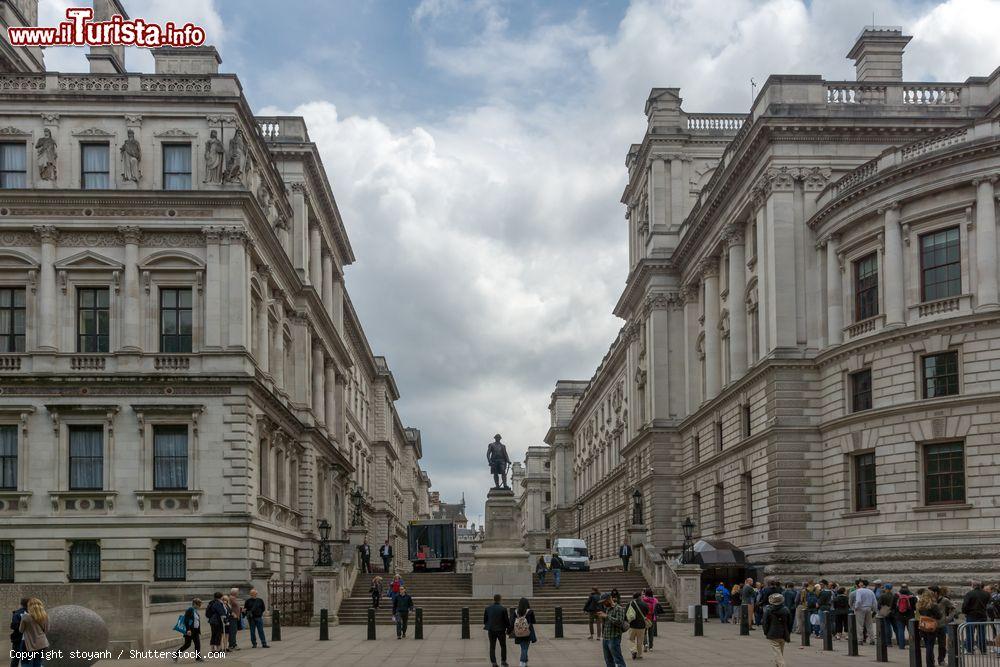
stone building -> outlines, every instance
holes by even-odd
[[[549,520],[547,514],[551,500],[549,448],[542,446],[532,446],[527,449],[524,464],[514,463],[512,467],[512,485],[515,494],[517,518],[525,549],[533,554],[547,553],[552,545],[547,531]]]
[[[646,510],[644,524],[633,536],[645,572],[668,587],[674,580],[660,554],[678,555],[682,542],[680,524],[686,516],[696,521],[695,537],[732,541],[766,572],[795,576],[877,574],[892,580],[960,582],[967,574],[991,572],[1000,539],[995,467],[1000,458],[1000,328],[998,294],[996,183],[1000,168],[1000,69],[956,83],[908,83],[902,78],[903,51],[909,39],[897,28],[868,27],[847,56],[856,62],[856,81],[828,81],[819,76],[770,76],[745,115],[686,112],[678,88],[654,88],[646,102],[647,132],[627,154],[628,181],[624,193],[629,254],[628,282],[613,311],[626,322],[590,381],[558,381],[550,404],[551,538],[574,533],[577,520],[597,559],[611,558],[631,524],[631,494],[638,488]]]
[[[351,491],[362,488],[364,528],[354,531],[376,545],[390,535],[404,554],[406,521],[427,517],[429,478],[421,468],[420,431],[404,427],[394,404],[400,395],[384,358],[373,354],[344,285],[344,268],[356,259],[316,147],[300,117],[254,117],[235,75],[218,73],[221,60],[213,47],[155,50],[156,73],[126,73],[120,51],[92,49],[90,74],[43,73],[39,53],[20,54],[3,42],[0,107],[0,446],[0,595],[8,604],[21,591],[86,600],[123,591],[115,604],[147,619],[149,601],[276,579],[305,579],[317,556],[318,522],[330,522],[333,540],[350,561]],[[35,2],[3,3],[7,23],[15,9],[30,23]],[[103,12],[118,5],[100,0]]]

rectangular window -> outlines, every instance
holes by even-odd
[[[0,289],[0,353],[20,353],[25,351],[26,311],[26,292],[24,288],[5,287]]]
[[[700,531],[702,526],[701,507],[701,498],[700,493],[694,493],[692,499],[694,519],[697,527]]]
[[[159,581],[182,581],[186,579],[186,547],[183,540],[160,540],[154,550],[154,580]]]
[[[70,546],[70,564],[69,581],[74,582],[99,582],[101,571],[101,552],[99,544],[95,541],[77,541]]]
[[[936,504],[965,503],[964,451],[964,443],[960,442],[926,445],[924,451],[925,483],[925,500],[928,505]]]
[[[875,453],[865,453],[854,456],[855,511],[871,510],[876,508],[876,494]]]
[[[876,253],[872,253],[854,263],[855,311],[855,321],[861,321],[875,316],[879,313],[878,290],[878,266]]]
[[[15,556],[14,543],[10,541],[0,541],[0,583],[13,583],[15,580],[14,574]]]
[[[930,398],[942,396],[957,395],[959,390],[958,351],[941,353],[925,356],[922,360],[923,382],[923,398]]]
[[[725,514],[724,489],[722,484],[717,484],[715,487],[716,521],[716,533],[719,534],[723,533],[725,529]]]
[[[752,360],[754,363],[760,360],[760,336],[759,311],[756,305],[751,311],[750,315],[751,321],[751,342],[750,340]]]
[[[163,144],[163,182],[165,190],[189,190],[192,186],[192,175],[191,144]]]
[[[693,438],[693,455],[694,463],[697,464],[700,462],[700,436],[696,433]]]
[[[109,324],[110,312],[108,288],[78,288],[77,292],[78,300],[77,304],[78,318],[78,352],[85,353],[100,353],[109,351]]]
[[[95,490],[103,488],[103,427],[99,425],[69,426],[69,490]]]
[[[926,234],[920,237],[922,301],[929,301],[961,295],[961,267],[960,234],[958,226]]]
[[[723,448],[723,424],[721,420],[714,423],[715,425],[716,447],[718,452],[722,452]]]
[[[742,428],[743,437],[746,438],[751,435],[751,408],[749,404],[745,404],[741,406]]]
[[[27,171],[26,144],[22,142],[2,142],[0,146],[0,189],[22,189],[27,188]]]
[[[160,351],[167,353],[190,353],[192,349],[192,290],[188,288],[160,288],[160,318],[161,328]]]
[[[0,425],[0,490],[17,490],[18,439],[18,427],[14,425]]]
[[[110,170],[109,147],[108,143],[83,143],[81,147],[81,188],[86,189],[108,189],[110,185]]]
[[[751,524],[753,520],[753,504],[752,481],[751,473],[744,473],[741,477],[742,494],[744,503],[743,512],[743,519],[745,524]]]
[[[188,473],[188,427],[184,425],[163,425],[153,427],[153,463],[154,489],[186,489]]]
[[[850,374],[851,400],[851,412],[855,412],[872,409],[872,382],[871,369],[863,369],[863,370]]]

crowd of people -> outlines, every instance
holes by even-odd
[[[397,639],[404,639],[408,628],[410,612],[414,609],[415,605],[412,597],[408,594],[400,574],[396,572],[391,582],[385,587],[385,596],[391,600],[391,608],[393,621],[396,627]],[[375,575],[372,579],[369,591],[372,601],[372,607],[376,609],[381,608],[381,599],[383,595],[383,578]]]
[[[252,648],[257,648],[258,644],[263,648],[270,648],[265,637],[264,624],[265,602],[259,597],[256,589],[250,589],[248,598],[243,602],[239,597],[239,589],[234,587],[227,595],[216,591],[204,611],[204,621],[208,623],[210,632],[209,649],[212,654],[224,655],[226,651],[239,651],[238,639],[240,630],[249,629]],[[195,598],[179,619],[174,629],[183,634],[184,638],[183,644],[173,653],[174,663],[193,646],[197,663],[204,661],[201,651],[202,617],[203,599]]]
[[[912,640],[909,622],[916,619],[920,644],[924,647],[926,667],[944,664],[948,639],[947,625],[963,616],[968,625],[960,643],[964,654],[1000,654],[1000,639],[995,625],[988,631],[986,621],[1000,621],[1000,585],[988,585],[972,580],[969,590],[959,602],[954,601],[947,586],[933,585],[913,591],[906,582],[895,588],[892,583],[859,579],[847,586],[823,579],[818,582],[808,581],[799,586],[774,580],[759,581],[749,580],[731,587],[721,581],[715,589],[706,591],[706,599],[714,603],[720,622],[739,624],[742,618],[733,611],[745,605],[748,625],[751,630],[761,628],[774,649],[776,666],[783,667],[783,649],[792,632],[804,630],[798,624],[805,623],[810,634],[818,639],[825,636],[828,620],[832,617],[832,638],[846,641],[849,633],[849,614],[853,612],[858,643],[874,645],[877,639],[876,622],[882,626],[882,640],[886,646],[896,646],[903,651]]]

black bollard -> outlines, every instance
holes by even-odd
[[[888,662],[888,638],[887,634],[888,628],[888,618],[878,618],[876,621],[877,632],[876,643],[876,661]]]
[[[920,651],[921,643],[921,639],[920,634],[917,629],[917,619],[910,619],[908,623],[908,627],[912,641],[909,646],[909,667],[922,667],[922,656]]]
[[[423,640],[423,611],[421,607],[417,607],[415,610],[415,621],[414,640]]]
[[[749,636],[749,619],[748,606],[745,604],[740,604],[740,636]]]
[[[805,608],[799,609],[800,616],[799,629],[800,633],[801,645],[803,647],[810,647],[811,627],[809,623],[809,616],[808,612]]]
[[[554,612],[555,621],[554,634],[554,638],[564,638],[563,617],[563,611],[562,607],[555,607]]]
[[[327,609],[320,609],[319,641],[325,641],[329,640],[329,629],[328,625],[329,621]]]
[[[271,642],[281,641],[281,628],[280,611],[276,609],[271,612]]]
[[[469,607],[463,607],[461,611],[461,639],[470,639],[469,614]]]
[[[367,640],[376,641],[375,608],[368,608],[367,625]]]
[[[823,639],[823,651],[833,651],[833,623],[834,619],[832,613],[828,611],[823,611],[821,614],[821,624]]]
[[[703,609],[701,605],[696,605],[694,608],[694,636],[699,637],[704,636],[704,629],[703,625],[704,621],[703,616]]]
[[[948,624],[947,629],[947,667],[958,667],[959,663],[959,627],[958,622],[954,621]]]
[[[848,656],[852,657],[856,657],[859,655],[858,648],[858,642],[856,622],[856,618],[853,611],[849,611],[847,616],[848,632]]]

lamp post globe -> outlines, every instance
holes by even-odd
[[[329,540],[330,533],[331,529],[331,525],[326,518],[319,520],[318,527],[321,541],[326,542]]]

